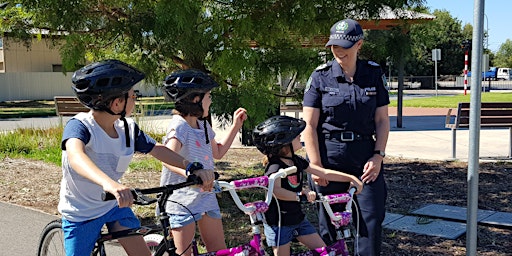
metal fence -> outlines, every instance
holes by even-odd
[[[404,76],[404,89],[436,89],[435,84],[435,76]],[[437,89],[464,89],[464,76],[440,76],[437,80]],[[501,89],[512,90],[512,80],[510,81],[481,81],[481,86],[488,88],[500,90]],[[388,85],[389,89],[398,89],[398,84],[397,77],[391,77],[391,79],[388,78]],[[468,90],[471,85],[471,77],[468,77]]]

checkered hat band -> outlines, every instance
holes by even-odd
[[[331,34],[329,38],[330,40],[334,39],[335,40],[341,40],[339,39],[351,41],[353,42],[358,41],[364,38],[364,36],[363,34],[355,36],[348,35],[342,34]]]

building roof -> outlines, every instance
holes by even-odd
[[[402,9],[394,9],[394,10],[389,7],[385,6],[380,12],[378,18],[369,18],[363,17],[367,15],[357,15],[352,18],[358,21],[363,29],[374,30],[388,30],[394,27],[409,24],[416,24],[430,21],[436,18],[434,15],[423,13]]]

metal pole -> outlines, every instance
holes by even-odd
[[[474,20],[473,33],[472,64],[471,95],[470,104],[469,141],[468,164],[468,173],[467,178],[468,186],[466,240],[466,256],[476,256],[477,250],[477,216],[478,204],[479,162],[480,129],[481,105],[481,88],[479,84],[481,80],[482,71],[483,45],[482,46],[483,36],[483,24],[485,0],[474,0]]]
[[[438,84],[437,77],[437,57],[435,60],[435,84],[436,98],[438,95],[438,87],[437,82]]]
[[[464,65],[465,63],[464,70],[464,95],[467,95],[467,91],[468,77],[467,75],[468,71],[468,50],[465,50],[465,54]]]

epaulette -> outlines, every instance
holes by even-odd
[[[373,61],[368,61],[368,64],[371,66],[378,67],[381,66],[377,63]]]
[[[324,64],[318,66],[315,70],[316,71],[323,70],[329,67],[330,66],[332,66],[328,63],[324,63]]]

